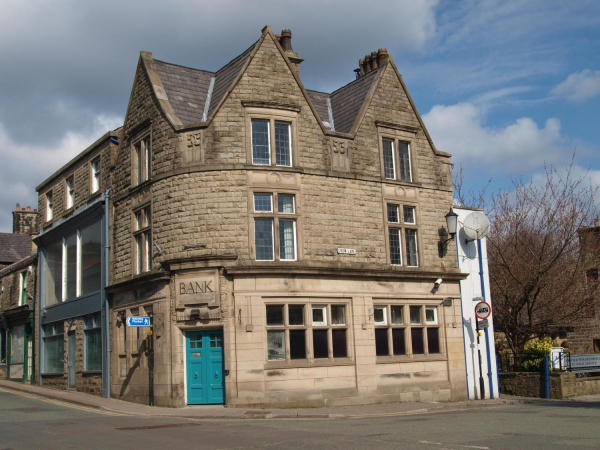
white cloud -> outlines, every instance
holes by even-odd
[[[564,98],[573,102],[580,103],[584,102],[600,94],[600,71],[592,71],[588,69],[583,70],[583,71],[570,74],[564,81],[559,84],[550,92],[552,96]]]
[[[122,118],[101,116],[96,117],[93,130],[87,133],[67,132],[57,144],[52,146],[43,146],[17,143],[8,136],[4,124],[0,123],[0,176],[0,232],[12,232],[12,213],[17,202],[23,207],[30,206],[37,209],[37,194],[34,188],[101,136],[108,131],[116,128],[122,124]]]
[[[567,138],[561,134],[560,120],[556,118],[549,118],[543,127],[539,127],[531,118],[522,117],[506,127],[496,128],[485,126],[485,111],[483,107],[470,103],[461,103],[450,106],[435,105],[423,118],[436,145],[440,150],[450,152],[453,156],[453,161],[481,169],[493,174],[506,174],[529,173],[545,163],[561,163],[570,157],[573,151]]]

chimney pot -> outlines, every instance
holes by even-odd
[[[362,59],[359,59],[359,63],[360,75],[358,76],[362,76],[365,75],[365,63],[364,58],[360,58]]]
[[[594,226],[597,227],[599,226],[599,220],[597,217],[594,221]]]
[[[378,68],[377,52],[375,51],[371,53],[371,59],[372,69],[374,70]]]
[[[372,70],[371,57],[370,55],[366,55],[365,57],[366,73],[368,73]]]
[[[28,205],[26,210],[28,211],[31,211],[31,207],[29,206]]]
[[[32,211],[37,212],[37,208],[33,208],[35,209]]]
[[[20,209],[20,205],[18,202],[16,205],[16,209],[14,210],[19,211]]]
[[[287,29],[283,29],[281,33],[281,37],[279,40],[282,47],[284,51],[293,51],[292,45],[291,42],[292,35],[291,30]]]
[[[384,60],[387,59],[388,55],[387,50],[386,48],[381,48],[377,51],[377,55],[378,65],[381,65]]]

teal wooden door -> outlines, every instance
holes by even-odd
[[[223,331],[194,331],[186,333],[186,366],[187,388],[187,404],[224,404],[223,352]]]

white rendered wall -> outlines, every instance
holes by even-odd
[[[499,392],[497,368],[494,341],[493,316],[493,306],[491,300],[488,271],[487,244],[486,238],[481,239],[481,246],[484,292],[482,291],[477,240],[465,243],[466,236],[463,229],[464,219],[471,213],[478,210],[457,207],[453,207],[454,211],[458,214],[457,250],[458,264],[462,272],[469,274],[468,278],[460,282],[462,308],[468,395],[469,399],[479,399],[479,366],[476,329],[476,320],[474,310],[476,303],[472,299],[476,297],[483,297],[492,307],[492,314],[489,318],[489,327],[486,332],[480,329],[481,334],[479,347],[481,355],[481,364],[485,388],[485,398],[499,398]]]

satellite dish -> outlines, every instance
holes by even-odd
[[[490,222],[486,215],[480,212],[473,212],[466,217],[463,224],[463,228],[466,235],[470,240],[478,240],[486,237],[489,232],[490,228]]]

